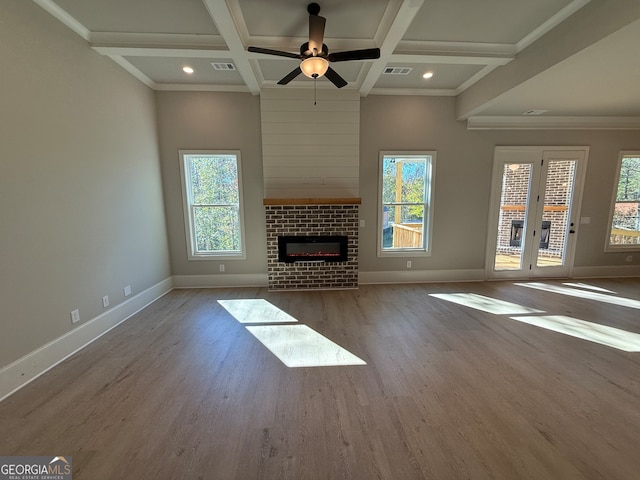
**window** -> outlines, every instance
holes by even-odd
[[[397,255],[402,256],[429,255],[432,211],[432,192],[433,172],[435,165],[435,152],[380,152],[379,195],[379,222],[378,255],[383,256]]]
[[[245,258],[242,210],[242,197],[240,159],[240,152],[190,151],[180,151],[186,234],[187,238],[188,256],[190,260],[207,259],[226,257]]]
[[[638,152],[621,152],[619,159],[614,195],[611,208],[610,223],[611,227],[607,244],[607,250],[640,250],[640,151]]]

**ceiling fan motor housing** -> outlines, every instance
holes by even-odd
[[[309,49],[309,42],[306,42],[301,45],[300,50],[300,55],[307,57],[312,56],[313,56],[313,52]],[[326,57],[328,56],[328,49],[327,45],[323,43],[321,52],[318,52],[317,56]]]

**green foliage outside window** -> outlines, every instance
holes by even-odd
[[[425,249],[423,237],[427,207],[427,197],[430,178],[431,156],[427,155],[415,156],[384,156],[382,160],[382,187],[383,229],[382,246],[384,250],[411,248]]]
[[[237,252],[241,250],[240,206],[238,164],[236,155],[211,154],[203,155],[194,154],[184,156],[187,162],[186,169],[188,173],[190,185],[190,198],[191,220],[193,227],[195,253],[208,253]]]
[[[621,162],[619,179],[617,187],[616,202],[615,201],[612,229],[636,230],[640,230],[640,217],[639,213],[640,199],[640,157],[630,156],[624,156]]]

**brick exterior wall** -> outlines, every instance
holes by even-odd
[[[268,284],[270,290],[319,289],[351,289],[358,288],[358,226],[359,204],[312,204],[288,205],[265,205],[266,215]],[[286,263],[278,261],[278,236],[290,236],[340,235],[348,237],[348,260],[344,262],[306,262]]]
[[[546,189],[545,208],[543,215],[543,221],[551,221],[549,248],[540,250],[540,255],[548,257],[560,257],[565,243],[565,235],[569,213],[568,208],[571,193],[570,188],[574,174],[575,162],[569,161],[554,161],[549,164]],[[498,253],[511,253],[519,250],[519,248],[510,246],[510,241],[512,220],[524,220],[526,201],[531,171],[529,165],[520,165],[518,169],[512,170],[506,164],[504,174],[503,187],[498,238]]]

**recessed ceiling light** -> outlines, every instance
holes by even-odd
[[[433,77],[434,73],[430,71],[425,73],[421,76],[425,79],[428,79]]]
[[[188,66],[185,66],[182,68],[183,72],[184,72],[188,74],[192,74],[194,73],[194,69],[193,68]]]

